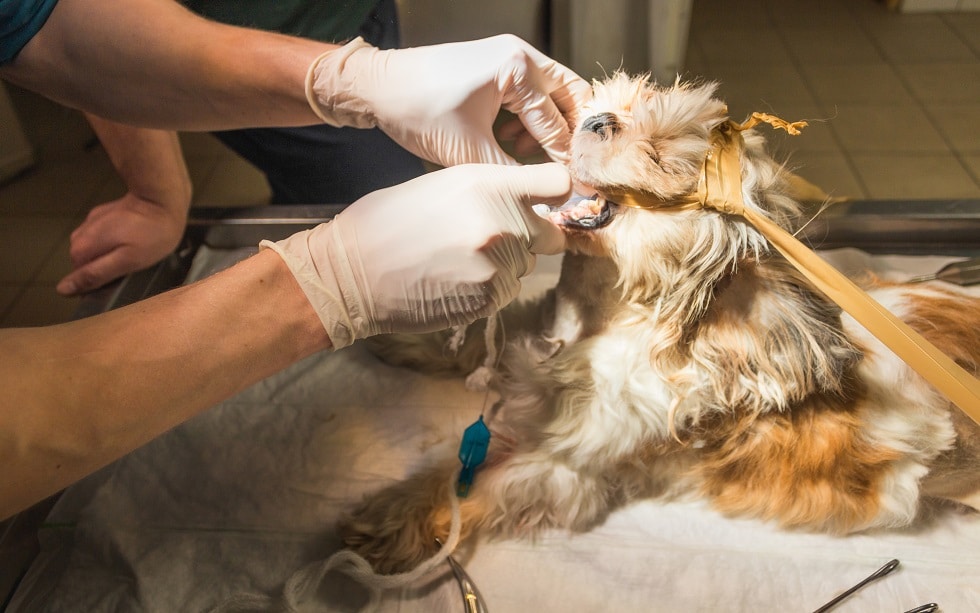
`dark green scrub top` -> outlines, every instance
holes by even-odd
[[[183,0],[186,6],[197,13],[219,22],[300,36],[328,42],[341,42],[355,37],[377,3],[377,0]]]

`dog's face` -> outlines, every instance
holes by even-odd
[[[716,84],[677,84],[662,88],[642,77],[632,78],[619,72],[607,81],[594,83],[594,98],[579,111],[580,119],[573,136],[570,171],[585,199],[553,211],[549,217],[565,229],[570,251],[614,259],[620,272],[620,282],[627,293],[641,299],[662,292],[663,286],[700,272],[692,258],[718,264],[744,254],[746,236],[713,211],[660,211],[629,208],[592,197],[595,192],[641,191],[667,203],[686,197],[696,189],[710,144],[711,131],[728,118],[725,104],[714,97]]]
[[[594,83],[593,99],[580,110],[580,122],[573,137],[571,171],[578,182],[594,188],[627,188],[633,191],[641,191],[662,200],[669,201],[689,194],[696,186],[709,144],[710,131],[728,118],[725,103],[714,98],[715,85],[676,84],[671,87],[659,87],[642,77],[631,78],[621,72],[606,81]]]

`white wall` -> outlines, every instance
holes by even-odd
[[[480,38],[500,33],[514,33],[544,50],[550,44],[550,54],[586,78],[600,77],[619,68],[635,73],[650,72],[660,81],[671,81],[683,69],[692,0],[531,0],[497,0],[493,2],[478,2],[474,0],[397,0],[402,24],[403,42],[407,46]]]

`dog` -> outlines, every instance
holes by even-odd
[[[580,112],[573,139],[570,169],[581,193],[640,193],[666,206],[649,210],[622,206],[610,198],[585,198],[548,213],[565,230],[568,245],[557,285],[540,301],[510,306],[500,314],[508,339],[492,384],[501,399],[486,420],[494,436],[468,496],[459,500],[462,536],[532,537],[543,529],[589,530],[617,508],[636,499],[703,496],[722,514],[760,518],[790,528],[839,534],[912,525],[927,499],[942,499],[976,509],[980,504],[980,428],[820,292],[741,217],[714,210],[670,207],[697,191],[712,136],[729,118],[712,82],[679,82],[666,86],[620,73],[594,85],[594,97]],[[410,568],[431,555],[450,530],[452,476],[460,467],[455,456],[370,496],[340,523],[345,543],[384,573]],[[980,300],[938,284],[902,285],[869,278],[868,292],[968,371],[976,373],[980,364]],[[784,166],[771,159],[759,130],[742,131],[741,177],[744,202],[790,232],[803,221]],[[448,334],[378,339],[373,346],[387,361],[437,374],[471,372],[488,351],[475,329],[456,354],[447,353]]]

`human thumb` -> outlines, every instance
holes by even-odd
[[[566,167],[557,163],[547,163],[535,165],[530,165],[501,168],[504,174],[509,176],[512,185],[521,191],[513,195],[521,202],[520,212],[523,217],[529,232],[529,241],[528,248],[532,253],[543,254],[554,254],[562,252],[565,246],[565,236],[561,229],[550,221],[538,215],[532,208],[535,204],[546,204],[557,205],[567,201],[572,189],[571,179]]]

